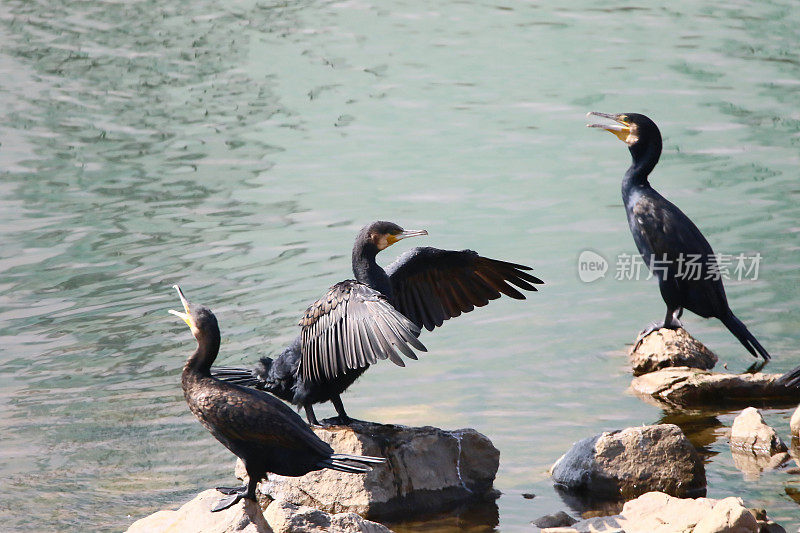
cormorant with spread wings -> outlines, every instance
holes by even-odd
[[[414,350],[427,351],[418,339],[422,326],[431,331],[448,319],[482,306],[504,294],[515,299],[526,299],[520,290],[537,291],[535,285],[544,282],[527,272],[531,267],[483,257],[471,250],[454,251],[420,246],[403,254],[385,270],[376,263],[377,253],[407,237],[427,235],[426,230],[405,230],[392,222],[378,221],[363,228],[357,236],[352,253],[352,265],[355,279],[337,283],[320,299],[308,307],[300,322],[301,334],[276,358],[263,357],[253,368],[219,367],[212,369],[212,374],[220,379],[265,390],[291,403],[304,408],[310,425],[319,425],[312,404],[331,401],[338,414],[337,423],[346,424],[351,421],[344,409],[340,396],[369,366],[381,359],[388,359],[400,366],[405,366],[400,354],[417,360]]]

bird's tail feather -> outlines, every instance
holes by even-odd
[[[776,381],[777,384],[790,388],[800,385],[800,365],[779,377]]]
[[[347,460],[354,461],[362,463],[377,464],[381,464],[386,462],[387,460],[381,457],[365,456],[345,454],[333,454],[331,458],[338,460]]]
[[[754,357],[762,356],[766,362],[772,357],[763,347],[740,320],[730,311],[722,320],[723,323],[729,330]]]
[[[342,454],[333,454],[330,458],[322,463],[325,467],[344,472],[355,473],[365,473],[372,470],[370,464],[383,464],[387,459],[376,457]]]
[[[211,372],[212,376],[222,381],[251,387],[262,388],[264,384],[262,380],[255,376],[251,370],[247,368],[235,367],[212,367]]]

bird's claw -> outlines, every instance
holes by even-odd
[[[663,324],[656,322],[654,322],[644,329],[638,334],[636,342],[635,342],[632,350],[636,351],[643,341],[649,334],[662,328]]]
[[[683,327],[681,321],[676,317],[677,313],[672,315],[669,322],[654,322],[640,332],[634,345],[632,350],[636,351],[646,337],[653,332],[663,328],[668,329],[675,330]]]
[[[337,426],[342,425],[346,426],[351,424],[354,420],[347,416],[343,417],[338,415],[337,417],[333,417],[323,420],[322,426],[324,427]]]

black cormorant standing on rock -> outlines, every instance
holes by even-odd
[[[403,254],[385,270],[376,263],[376,254],[403,238],[427,235],[425,230],[405,230],[392,222],[378,221],[363,228],[356,238],[352,253],[352,267],[356,279],[343,281],[331,287],[325,296],[308,307],[300,322],[301,334],[276,358],[262,357],[254,368],[217,367],[211,372],[221,379],[266,390],[291,403],[303,407],[310,425],[319,425],[311,405],[331,400],[338,415],[336,422],[347,425],[351,420],[345,412],[340,396],[370,365],[387,358],[400,366],[405,365],[395,349],[412,359],[418,359],[411,348],[426,352],[424,345],[417,339],[423,326],[430,331],[448,319],[473,310],[504,294],[516,299],[526,298],[517,288],[533,291],[542,281],[526,272],[531,267],[482,257],[472,250],[453,251],[426,247],[415,248]]]
[[[309,472],[326,468],[352,473],[363,473],[370,470],[369,465],[386,462],[381,458],[338,454],[315,434],[294,411],[279,400],[264,392],[218,380],[211,376],[210,369],[218,353],[220,342],[220,333],[216,318],[208,307],[190,304],[176,285],[185,312],[168,311],[186,321],[198,343],[197,349],[187,360],[182,373],[182,389],[191,411],[214,437],[243,461],[249,478],[247,485],[232,488],[222,487],[216,489],[226,495],[212,507],[211,512],[223,510],[233,505],[243,498],[255,500],[257,483],[269,472],[287,476],[301,476]]]
[[[770,359],[770,355],[734,314],[728,304],[719,269],[713,250],[698,228],[683,212],[653,189],[648,180],[648,176],[658,162],[662,149],[662,139],[657,125],[646,116],[634,113],[610,114],[592,112],[588,114],[613,120],[614,124],[590,124],[589,127],[601,128],[612,133],[628,145],[633,161],[625,174],[622,183],[622,195],[630,228],[640,254],[658,281],[662,297],[668,308],[664,321],[650,326],[641,333],[637,345],[649,333],[660,328],[675,329],[682,326],[679,320],[684,308],[705,318],[714,317],[719,319],[754,357],[762,356],[765,362]],[[691,259],[697,264],[690,273],[686,267]]]

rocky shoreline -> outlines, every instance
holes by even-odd
[[[718,406],[738,406],[745,407],[757,402],[786,406],[795,405],[800,401],[800,391],[796,388],[789,388],[779,383],[780,374],[768,374],[759,372],[738,374],[715,372],[711,371],[717,361],[717,356],[682,329],[674,330],[660,329],[645,337],[639,346],[629,352],[629,357],[635,376],[631,383],[631,391],[645,400],[666,408],[684,408]]]
[[[730,497],[719,500],[704,498],[706,487],[706,478],[702,459],[677,425],[660,424],[605,432],[579,441],[554,464],[550,472],[555,486],[577,500],[602,500],[624,502],[621,513],[578,521],[563,511],[532,521],[536,530],[552,533],[617,532],[667,533],[676,531],[697,533],[724,532],[783,532],[781,526],[769,520],[764,509],[748,509],[740,498]],[[680,410],[713,406],[785,405],[798,403],[798,389],[787,388],[779,382],[780,374],[735,374],[712,372],[718,357],[684,330],[661,329],[650,333],[628,353],[634,377],[630,389],[638,396],[663,408]],[[793,470],[787,466],[792,456],[775,430],[767,425],[757,408],[747,407],[735,419],[729,436],[734,465],[748,478],[756,477],[766,470]],[[792,437],[796,439],[800,430],[800,411],[799,407],[790,424]],[[800,465],[800,455],[794,459]]]
[[[136,521],[128,528],[129,533],[191,532],[224,533],[239,531],[250,533],[281,532],[314,533],[327,531],[377,533],[390,532],[387,527],[370,519],[407,519],[416,515],[445,511],[454,507],[498,498],[499,494],[492,486],[499,464],[500,454],[488,438],[473,429],[448,431],[432,427],[409,427],[356,421],[350,426],[314,428],[315,433],[340,453],[386,457],[388,462],[363,475],[343,473],[331,470],[316,471],[297,478],[271,475],[259,485],[258,503],[245,500],[222,512],[211,513],[210,508],[219,495],[214,489],[206,490],[176,511],[161,511]],[[236,469],[237,477],[244,479],[244,470],[239,462]]]
[[[327,428],[315,428],[315,433],[340,453],[386,457],[389,464],[377,467],[365,475],[344,475],[331,470],[319,470],[298,478],[269,475],[267,481],[260,483],[260,492],[273,499],[282,499],[298,505],[310,506],[329,512],[354,512],[371,519],[390,519],[409,516],[411,510],[417,515],[439,512],[453,506],[486,499],[495,499],[498,495],[492,487],[499,465],[500,453],[487,437],[472,429],[463,429],[448,431],[433,427],[410,427],[356,421],[352,425]]]
[[[564,513],[542,517],[532,523],[534,531],[545,533],[685,533],[786,533],[782,527],[769,520],[761,510],[747,509],[740,498],[730,497],[719,500],[704,498],[677,498],[661,492],[648,492],[625,503],[621,512],[616,515],[597,517],[576,521]]]
[[[315,433],[340,453],[382,456],[389,461],[363,476],[326,470],[313,472],[299,478],[271,475],[259,485],[258,503],[245,500],[221,513],[209,512],[219,493],[208,489],[177,510],[161,511],[132,523],[128,533],[202,532],[207,533],[319,533],[327,531],[385,533],[392,531],[380,522],[422,516],[480,502],[491,502],[500,495],[492,486],[499,466],[500,453],[487,437],[470,428],[450,431],[432,427],[409,427],[356,421],[350,426],[315,428]],[[552,533],[579,533],[599,531],[630,533],[722,533],[726,532],[779,533],[785,530],[769,519],[765,510],[748,508],[743,500],[734,496],[721,499],[705,498],[706,480],[703,459],[676,424],[657,424],[600,433],[577,442],[550,468],[553,482],[566,501],[586,499],[620,502],[621,512],[581,519],[562,511],[533,520],[531,530]],[[711,372],[717,357],[684,331],[661,330],[650,335],[630,355],[635,377],[630,388],[644,399],[672,407],[797,401],[797,393],[776,383],[778,375],[756,373],[739,375]],[[734,464],[748,478],[756,478],[766,470],[800,471],[789,463],[793,457],[800,467],[796,444],[791,451],[773,428],[766,425],[758,409],[747,407],[734,420],[729,438]],[[789,424],[795,445],[800,431],[800,407]],[[240,463],[236,468],[238,478],[245,479]]]

